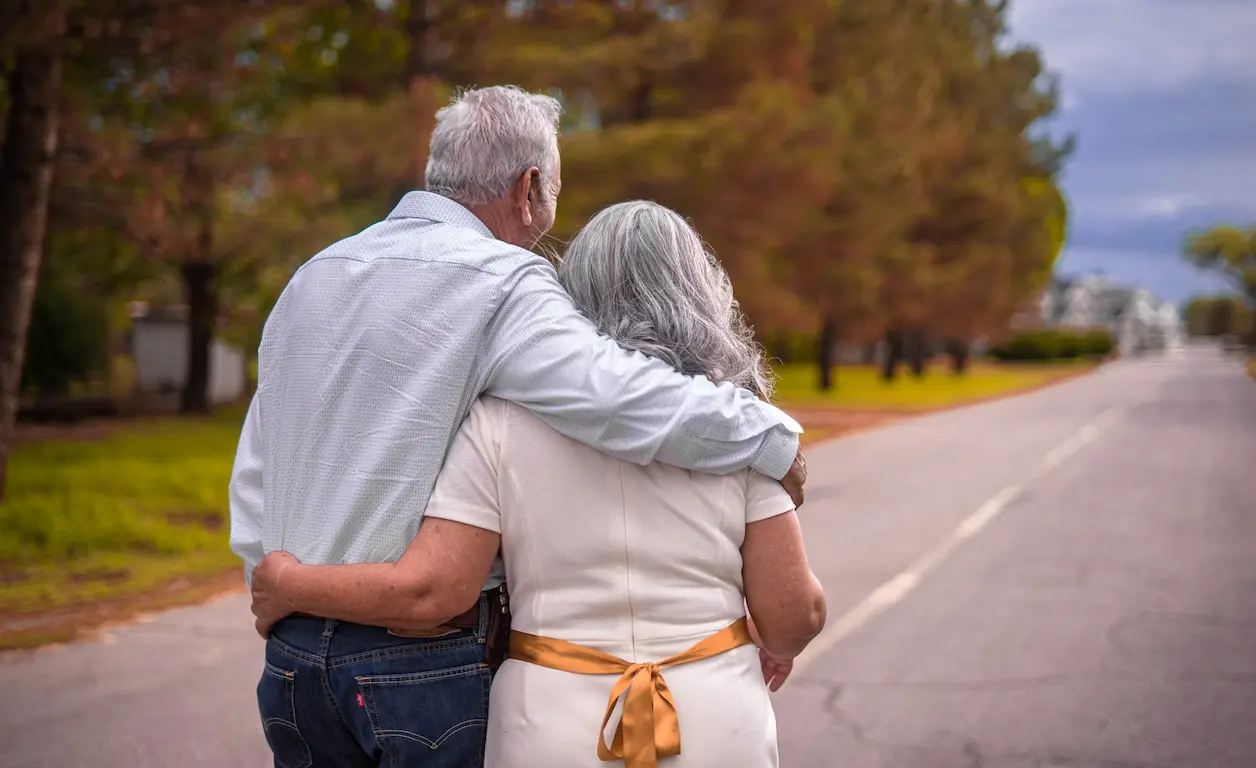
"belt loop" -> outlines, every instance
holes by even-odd
[[[325,659],[329,657],[331,640],[338,623],[335,619],[326,619],[321,637],[320,655]]]
[[[478,603],[478,620],[477,637],[482,641],[486,641],[488,637],[489,624],[491,612],[494,607],[492,598],[493,592],[489,591],[482,591]]]

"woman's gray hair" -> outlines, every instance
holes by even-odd
[[[570,243],[558,269],[559,279],[581,311],[595,323],[600,330],[626,348],[663,360],[687,375],[701,375],[718,382],[728,381],[768,398],[772,393],[773,377],[735,299],[729,277],[687,221],[672,210],[650,201],[631,201],[610,206],[594,216]]]
[[[512,184],[531,166],[540,170],[540,193],[543,201],[549,196],[559,160],[557,138],[562,108],[558,101],[548,96],[528,92],[513,86],[492,86],[456,94],[450,104],[437,112],[425,174],[425,183],[428,191],[450,198],[468,207],[486,205],[506,195]]]

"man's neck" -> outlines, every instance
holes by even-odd
[[[511,235],[512,231],[507,214],[501,201],[496,201],[487,205],[471,207],[467,207],[492,233],[496,239],[509,243],[513,242]]]

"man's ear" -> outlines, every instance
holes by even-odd
[[[516,208],[519,212],[523,225],[528,227],[532,226],[532,208],[533,198],[539,194],[539,168],[531,167],[524,172],[516,181],[511,190],[511,199],[512,207]]]

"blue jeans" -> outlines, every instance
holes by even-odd
[[[479,627],[432,639],[402,638],[382,628],[296,615],[276,624],[267,643],[265,666],[257,690],[261,720],[277,768],[411,768],[462,768],[483,766],[491,675],[485,660],[485,642],[490,605],[486,596],[480,597]]]

